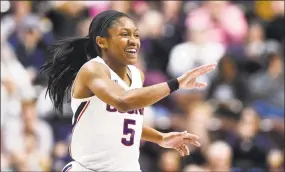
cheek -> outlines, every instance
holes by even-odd
[[[120,47],[124,48],[128,46],[128,38],[121,38],[119,41]]]
[[[127,41],[129,41],[125,38],[120,38],[122,39],[118,39],[114,40],[116,39],[110,41],[109,44],[108,49],[115,53],[119,53],[124,51],[124,50],[127,45]]]

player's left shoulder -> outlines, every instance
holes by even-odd
[[[142,82],[144,82],[145,78],[145,76],[142,70],[138,69],[140,73]]]
[[[142,70],[133,65],[130,65],[131,68],[133,68],[133,72],[135,72],[140,76],[142,83],[144,83],[145,77],[145,76]]]

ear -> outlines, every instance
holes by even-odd
[[[98,36],[96,38],[96,43],[101,49],[105,49],[108,48],[108,44],[106,38],[105,38]]]

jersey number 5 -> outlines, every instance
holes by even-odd
[[[129,139],[123,138],[121,139],[121,143],[125,145],[126,146],[132,146],[134,143],[135,130],[131,128],[129,128],[129,125],[135,125],[136,123],[136,121],[131,119],[124,119],[124,123],[123,134],[125,135],[129,135],[130,133],[130,135]]]

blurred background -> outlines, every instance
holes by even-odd
[[[137,67],[145,72],[145,86],[159,83],[180,75],[197,66],[210,63],[218,63],[217,71],[198,79],[209,83],[205,90],[180,90],[151,107],[146,108],[145,124],[164,132],[186,130],[199,136],[202,146],[198,148],[190,146],[191,156],[180,157],[177,152],[169,149],[163,149],[152,143],[142,142],[140,162],[143,171],[163,172],[168,171],[241,171],[248,170],[249,172],[284,171],[284,11],[284,1],[236,1],[95,1],[1,1],[1,171],[59,171],[71,160],[68,153],[70,139],[72,114],[69,104],[65,104],[65,112],[62,118],[55,112],[48,95],[45,99],[47,76],[39,75],[39,70],[46,60],[46,47],[54,41],[67,37],[87,35],[90,22],[95,15],[106,9],[113,9],[127,13],[134,18],[140,31],[142,46]]]

